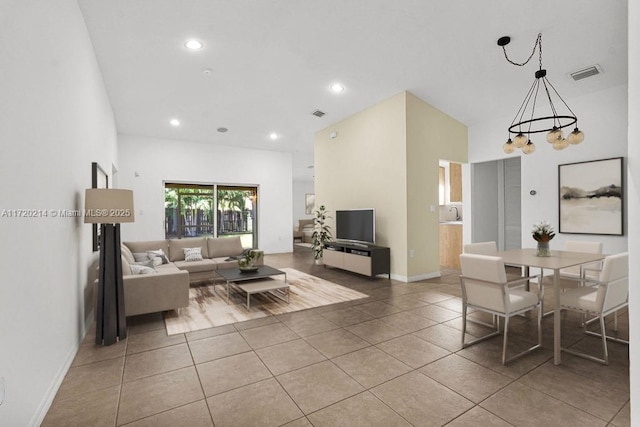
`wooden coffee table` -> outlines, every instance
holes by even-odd
[[[226,280],[226,301],[229,305],[230,286],[234,286],[247,294],[247,309],[250,309],[250,296],[255,293],[269,292],[273,295],[289,303],[289,286],[287,283],[286,272],[274,268],[266,265],[261,265],[256,271],[244,272],[237,268],[220,269],[216,272]],[[277,280],[271,279],[271,276],[276,276],[284,274],[285,278],[284,282]]]

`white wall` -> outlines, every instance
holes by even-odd
[[[631,425],[638,425],[640,421],[640,404],[638,400],[640,393],[640,335],[638,325],[640,325],[640,290],[637,285],[640,280],[640,263],[638,259],[640,252],[640,225],[637,220],[640,216],[640,147],[637,136],[640,130],[640,6],[637,2],[630,1],[628,5],[629,10],[628,31],[629,55],[628,60],[629,66],[628,75],[629,85],[628,92],[629,104],[628,119],[629,123],[628,136],[628,196],[629,230],[630,274],[630,308],[629,312],[631,375],[630,381],[631,407]]]
[[[536,151],[529,155],[522,155],[521,161],[522,183],[522,247],[535,247],[535,241],[531,238],[530,231],[532,224],[545,219],[551,221],[555,229],[558,230],[558,164],[627,156],[627,86],[619,86],[610,89],[579,97],[566,100],[578,117],[581,130],[585,132],[585,141],[577,146],[571,146],[560,152],[555,151],[546,141],[544,136],[533,137],[533,141],[536,145]],[[469,127],[469,162],[473,163],[519,155],[519,150],[510,155],[505,154],[502,149],[506,136],[506,129],[512,118],[503,118]],[[627,250],[628,230],[625,226],[625,236],[596,236],[604,245],[604,251],[608,253],[618,252]],[[552,247],[561,248],[566,240],[588,240],[594,237],[588,235],[558,234],[551,243]],[[529,195],[530,190],[536,190],[537,194],[533,196]],[[466,221],[464,226],[471,225],[470,221]],[[630,216],[625,213],[625,220]],[[464,185],[472,185],[468,182]]]
[[[83,223],[81,218],[53,218],[50,210],[83,208],[85,188],[91,187],[91,162],[96,161],[109,172],[116,157],[116,132],[110,105],[81,13],[75,0],[3,0],[0,5],[0,157],[2,164],[0,171],[0,213],[6,209],[34,209],[48,213],[50,217],[14,218],[0,215],[0,270],[3,274],[0,289],[0,376],[5,378],[5,401],[0,407],[0,426],[38,425],[44,416],[85,332],[85,324],[92,322],[93,298],[88,279],[96,254],[92,252],[91,227]]]
[[[292,252],[292,153],[230,147],[182,141],[123,135],[118,135],[120,188],[133,189],[136,214],[136,223],[121,225],[122,241],[164,239],[164,182],[181,182],[258,185],[258,246],[268,253]]]

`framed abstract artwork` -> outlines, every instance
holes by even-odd
[[[109,182],[109,178],[107,174],[96,162],[92,162],[92,188],[108,188]],[[93,252],[99,251],[100,247],[100,229],[97,224],[92,224],[93,232]]]
[[[624,190],[623,183],[623,157],[614,158],[566,164],[559,165],[559,233],[614,235],[623,235]]]
[[[306,193],[305,196],[305,214],[310,215],[311,213],[312,215],[315,208],[315,194],[313,193]]]

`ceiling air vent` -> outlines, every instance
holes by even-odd
[[[599,65],[596,64],[596,65],[585,68],[575,72],[570,73],[571,78],[572,78],[576,81],[581,80],[585,78],[600,74],[602,73],[602,70]]]
[[[312,116],[313,115],[317,117],[323,117],[326,113],[320,110],[316,110],[312,112]]]

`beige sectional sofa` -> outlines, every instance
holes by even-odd
[[[238,268],[237,260],[229,258],[240,256],[244,251],[239,236],[218,238],[193,238],[130,242],[124,242],[122,246],[122,257],[126,316],[131,316],[186,307],[189,303],[189,285],[198,282],[212,280],[218,277],[216,270],[226,268]],[[166,255],[165,263],[153,266],[153,271],[145,270],[145,274],[134,274],[132,266],[136,267],[155,258],[155,265],[160,262],[157,255],[159,249]],[[203,260],[188,261],[184,258],[186,248],[199,248]],[[144,259],[146,253],[148,258]]]

